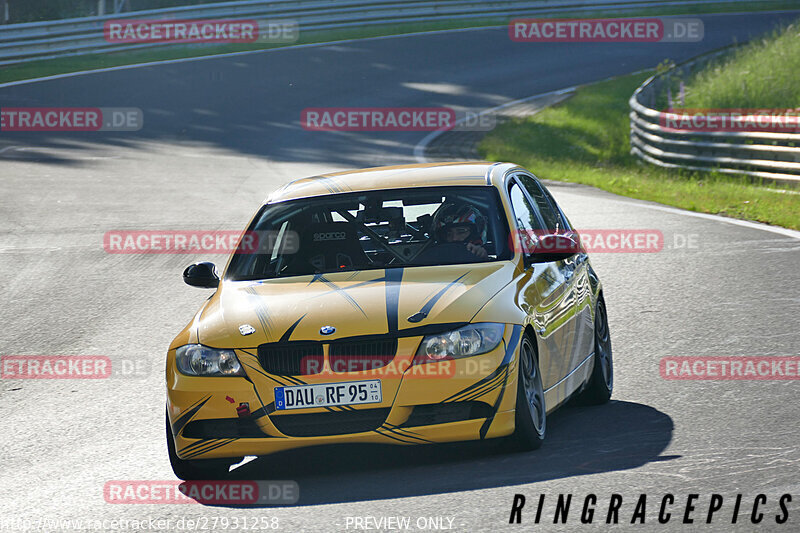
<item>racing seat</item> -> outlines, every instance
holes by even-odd
[[[354,226],[349,222],[332,222],[330,223],[317,223],[311,224],[300,233],[300,254],[303,258],[305,270],[310,264],[312,272],[330,272],[362,268],[370,262],[362,246],[359,242],[357,233]]]

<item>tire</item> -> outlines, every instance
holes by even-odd
[[[612,350],[605,303],[601,296],[598,301],[595,314],[593,370],[585,388],[577,397],[577,403],[581,405],[600,405],[608,402],[613,392],[613,365]]]
[[[214,480],[223,479],[227,476],[230,466],[242,460],[236,458],[228,459],[194,460],[184,460],[179,458],[176,452],[174,439],[168,418],[167,416],[166,423],[167,446],[169,458],[172,469],[174,473],[179,479],[187,481],[194,480]]]
[[[532,341],[528,335],[523,335],[521,343],[518,370],[518,377],[517,396],[515,412],[515,431],[512,437],[512,443],[515,447],[525,450],[534,450],[540,448],[545,438],[546,430],[546,411],[544,394],[539,367],[537,354]]]

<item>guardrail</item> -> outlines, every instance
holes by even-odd
[[[273,21],[290,20],[298,23],[301,35],[318,31],[382,25],[482,18],[575,13],[608,9],[627,10],[676,5],[675,0],[536,0],[532,1],[510,0],[277,0],[240,0],[242,1],[128,12],[122,14],[0,26],[0,66],[27,61],[102,52],[122,51],[155,46],[165,46],[165,43],[108,43],[103,36],[103,24],[108,20],[141,19],[197,19],[254,18]],[[744,3],[749,0],[687,0],[679,3],[683,5],[698,5]]]
[[[784,133],[772,131],[703,131],[664,126],[668,118],[676,116],[654,109],[659,94],[663,95],[665,86],[675,77],[683,80],[715,58],[729,51],[729,47],[709,54],[700,56],[660,74],[650,77],[635,91],[629,101],[630,109],[630,137],[631,153],[649,163],[663,167],[746,175],[785,183],[800,184],[800,133]]]

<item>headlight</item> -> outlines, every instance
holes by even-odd
[[[453,331],[441,334],[426,336],[420,344],[415,359],[417,364],[467,357],[486,353],[496,348],[502,342],[505,325],[497,323],[479,323],[469,325]]]
[[[198,344],[189,344],[176,349],[176,360],[179,371],[184,374],[194,376],[245,376],[244,371],[233,350],[211,348]]]

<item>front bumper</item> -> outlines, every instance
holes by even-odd
[[[422,337],[399,338],[397,353],[391,366],[365,371],[293,376],[279,376],[266,373],[258,361],[255,349],[235,350],[247,373],[247,377],[198,377],[181,375],[175,368],[174,351],[169,354],[167,368],[167,409],[178,456],[183,459],[231,458],[252,455],[264,455],[293,448],[340,443],[422,444],[484,439],[504,436],[513,433],[518,353],[521,326],[507,324],[502,343],[492,352],[469,358],[422,365],[409,366]],[[311,407],[286,411],[275,411],[274,387],[380,378],[384,401],[375,404],[322,408]],[[250,415],[240,417],[237,408],[248,403]]]

